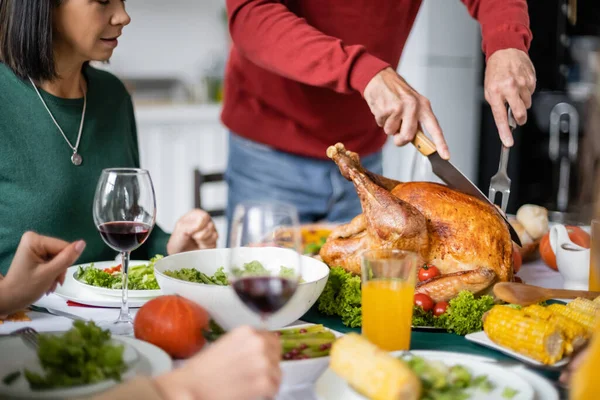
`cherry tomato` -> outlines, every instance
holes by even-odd
[[[513,244],[513,270],[515,274],[518,273],[522,265],[523,259],[522,261],[522,256],[519,249],[516,245],[517,244]]]
[[[121,270],[121,264],[118,265],[114,267],[106,268],[103,271],[108,273],[111,274],[115,272],[120,272]]]
[[[433,312],[435,316],[439,316],[445,313],[448,307],[448,302],[442,301],[435,304],[434,310]]]
[[[425,281],[433,278],[441,274],[438,268],[432,265],[424,265],[424,266],[420,268],[418,276],[420,282],[421,281]]]
[[[418,293],[414,295],[414,304],[421,307],[424,311],[429,311],[434,307],[434,303],[432,299],[427,295],[422,293]]]

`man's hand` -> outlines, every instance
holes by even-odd
[[[178,220],[167,245],[168,254],[174,254],[187,251],[211,248],[215,248],[217,243],[218,235],[215,225],[208,213],[199,209],[194,209],[186,214]]]
[[[6,277],[0,281],[2,286],[2,295],[0,299],[0,313],[11,313],[28,306],[44,294],[55,290],[57,285],[64,283],[66,271],[77,259],[85,249],[85,242],[81,241],[70,243],[57,239],[36,234],[32,232],[26,232],[22,237]]]
[[[536,76],[533,64],[525,52],[515,49],[506,49],[497,51],[489,57],[485,74],[485,98],[490,104],[502,143],[509,148],[514,142],[508,125],[506,104],[510,105],[517,124],[522,125],[527,122],[527,110],[531,107],[532,97],[536,84]]]
[[[414,138],[420,123],[431,135],[441,158],[449,159],[449,151],[441,129],[431,107],[429,100],[418,93],[401,77],[391,68],[386,68],[373,77],[366,87],[363,94],[379,126],[383,128],[386,134],[394,136],[394,142],[398,147],[410,143]]]

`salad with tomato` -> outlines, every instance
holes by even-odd
[[[98,269],[92,264],[85,267],[79,267],[74,277],[79,281],[93,286],[112,289],[122,289],[122,267],[120,264],[115,266],[103,269]],[[130,266],[128,272],[128,290],[156,290],[160,288],[154,274],[154,263],[164,257],[161,255],[157,255],[152,258],[148,264]]]

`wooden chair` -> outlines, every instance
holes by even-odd
[[[204,184],[211,183],[225,182],[224,173],[219,172],[215,173],[203,174],[197,167],[194,171],[194,208],[202,208],[202,188]],[[218,209],[206,210],[212,218],[218,217],[222,217],[226,215],[226,211],[225,208],[220,208]]]

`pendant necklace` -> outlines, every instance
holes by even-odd
[[[81,83],[81,88],[84,98],[84,102],[80,125],[76,143],[75,146],[73,146],[57,122],[41,95],[33,80],[29,76],[29,79],[32,84],[42,103],[46,109],[54,123],[73,152],[71,158],[71,162],[76,166],[82,165],[82,158],[78,151],[84,123],[86,108],[87,101],[87,97],[82,84]]]

